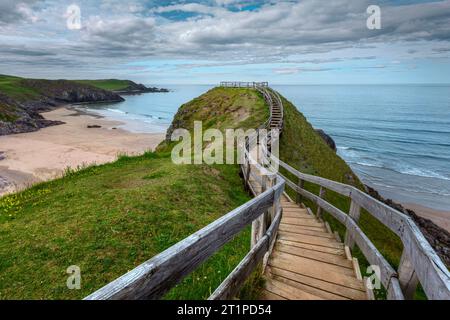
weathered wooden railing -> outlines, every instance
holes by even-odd
[[[286,185],[298,193],[297,201],[301,202],[301,197],[305,197],[318,205],[318,215],[321,215],[323,210],[329,213],[342,224],[346,227],[345,244],[352,248],[356,244],[364,255],[371,265],[380,266],[382,284],[387,289],[388,299],[412,299],[419,281],[429,299],[450,299],[450,274],[448,270],[411,218],[375,199],[353,186],[335,182],[327,179],[302,173],[280,160],[278,165],[299,179],[296,184],[279,173],[286,180]],[[358,225],[361,207],[396,234],[401,240],[404,247],[398,272],[390,265]],[[323,199],[326,188],[351,199],[351,207],[348,215]],[[304,188],[304,181],[320,186],[319,195],[315,195]]]
[[[220,85],[221,87],[225,87],[244,88],[251,88],[264,87],[268,87],[268,82],[240,82],[234,81],[236,82],[229,81],[231,82],[221,82]]]
[[[278,162],[279,167],[283,168],[299,179],[296,184],[280,173],[278,175],[284,178],[288,187],[292,188],[297,194],[296,201],[301,204],[302,197],[312,200],[317,206],[317,214],[321,219],[322,211],[328,212],[342,224],[346,227],[345,244],[352,250],[356,242],[359,248],[371,265],[379,266],[381,273],[381,281],[388,293],[388,299],[412,299],[419,281],[429,299],[450,299],[450,273],[439,257],[427,241],[411,218],[375,199],[354,187],[323,178],[302,173],[280,160],[273,157],[270,159]],[[397,235],[402,241],[404,248],[399,267],[397,271],[391,266],[361,229],[358,225],[361,208],[363,208]],[[351,199],[351,205],[348,215],[323,199],[327,189],[338,193]],[[272,110],[277,103],[283,112],[282,100],[276,91],[269,88],[257,87],[270,107],[271,112],[269,122],[272,118]],[[305,181],[321,186],[318,196],[304,189]],[[270,155],[265,145],[261,145],[262,153],[261,157],[268,159]]]
[[[281,221],[282,209],[280,202],[284,189],[284,179],[279,176],[268,171],[258,163],[258,160],[253,158],[251,153],[253,148],[258,148],[258,137],[254,136],[249,138],[244,145],[243,152],[244,161],[241,167],[242,172],[246,185],[256,198],[271,189],[276,188],[272,205],[263,212],[258,218],[253,220],[252,224],[251,241],[251,250],[233,271],[214,292],[209,299],[229,299],[235,296],[238,292],[241,286],[252,272],[263,262],[262,269],[263,271],[269,257],[275,242],[279,225]],[[257,192],[251,182],[251,178],[259,184],[261,189],[261,193]]]

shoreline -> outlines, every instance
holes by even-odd
[[[50,180],[61,176],[68,167],[73,168],[86,165],[99,164],[115,161],[119,154],[138,155],[155,148],[165,137],[165,133],[133,133],[117,127],[123,124],[123,122],[107,119],[100,115],[84,111],[69,105],[65,105],[51,111],[42,113],[45,119],[65,122],[62,124],[43,128],[38,131],[0,136],[1,153],[3,158],[0,162],[0,196],[12,192],[19,191],[36,183]]]
[[[450,232],[450,211],[438,210],[424,206],[419,204],[411,203],[401,203],[405,208],[410,210],[414,212],[419,216],[426,219],[430,220],[440,227]]]
[[[101,164],[114,161],[119,154],[139,155],[148,150],[153,150],[165,137],[165,133],[136,133],[118,127],[124,125],[122,121],[108,118],[101,114],[77,108],[80,104],[63,105],[49,112],[40,113],[48,120],[65,122],[62,124],[43,128],[37,131],[32,132],[0,136],[0,196],[5,194],[23,189],[35,183],[53,179],[59,177],[67,167],[76,168],[80,166],[94,164]],[[440,227],[450,232],[450,211],[434,209],[420,203],[408,202],[392,199],[397,203],[414,212],[421,217],[430,220]]]

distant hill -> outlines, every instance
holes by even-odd
[[[169,92],[169,90],[164,88],[148,87],[142,84],[138,84],[130,80],[106,79],[102,80],[76,80],[76,82],[80,83],[94,86],[101,89],[113,91],[117,93],[126,94],[132,94],[152,92]]]

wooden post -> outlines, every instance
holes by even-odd
[[[263,236],[266,230],[266,226],[267,212],[264,212],[256,219],[252,222],[251,239],[251,247],[252,249]],[[260,177],[262,178],[261,193],[263,193],[267,188],[267,176],[263,175]]]
[[[322,219],[322,209],[318,204],[317,211],[317,217],[320,219]],[[322,187],[320,187],[319,196],[321,198],[323,198],[325,195],[325,189]]]
[[[297,192],[296,197],[296,202],[297,204],[301,204],[302,200],[302,198],[301,194]],[[299,178],[298,185],[299,188],[302,189],[304,188],[304,180],[303,180]]]
[[[404,295],[405,299],[409,300],[413,300],[419,281],[413,266],[405,250],[404,250],[402,254],[398,271],[400,285]]]
[[[349,213],[349,215],[358,225],[358,223],[360,216],[360,212],[361,208],[360,207],[356,202],[352,200]],[[353,250],[355,243],[350,231],[348,230],[347,230],[345,238],[345,245],[349,247],[349,248]]]

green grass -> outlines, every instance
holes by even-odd
[[[8,105],[0,103],[0,121],[9,122],[14,122],[18,118],[16,114],[14,113],[15,109],[15,107]]]
[[[125,89],[131,85],[132,85],[132,82],[128,80],[109,79],[105,79],[103,80],[73,80],[76,82],[93,86],[102,89],[106,90],[117,91]]]
[[[163,142],[157,152],[138,157],[121,156],[117,162],[76,171],[68,170],[64,178],[41,184],[18,194],[0,198],[0,298],[65,299],[80,299],[250,199],[238,174],[239,168],[235,165],[174,165],[168,156],[174,143]],[[261,96],[253,90],[216,88],[180,107],[172,127],[192,129],[194,120],[202,120],[205,128],[256,128],[268,118],[268,111]],[[285,100],[285,125],[280,146],[280,157],[298,170],[362,188],[362,184],[344,161],[335,154],[314,131],[302,114],[289,102]],[[205,299],[213,291],[249,250],[250,237],[248,228],[167,294],[166,299]],[[397,237],[369,214],[363,211],[360,225],[379,250],[394,267],[398,266],[402,245]],[[82,274],[82,290],[68,290],[65,285],[66,278],[65,269],[71,265],[80,265]],[[241,298],[256,298],[262,281],[256,272],[247,283],[241,293]],[[349,200],[332,192],[327,192],[326,199],[345,212],[349,211]],[[345,228],[326,213],[325,218],[343,239]],[[355,250],[354,255],[359,259],[363,273],[368,263],[359,251]],[[317,194],[318,188],[307,183],[305,188]],[[316,210],[315,205],[307,201],[307,205]],[[383,297],[384,292],[380,291],[378,296]]]
[[[169,156],[170,147],[165,146],[167,150],[138,157],[122,156],[114,163],[77,170],[67,170],[63,178],[37,185],[23,192],[0,198],[0,299],[80,299],[111,281],[237,207],[251,199],[244,189],[237,165],[174,165]],[[248,252],[250,245],[250,232],[248,227],[233,240],[167,294],[166,299],[206,299]],[[237,90],[230,93],[229,106],[223,104],[216,110],[220,115],[222,129],[229,124],[237,127],[240,122],[249,127],[251,121],[259,122],[259,118],[264,118],[266,111],[263,102],[254,107],[253,101],[258,101],[258,94],[247,90]],[[66,268],[74,264],[81,268],[82,290],[69,290],[66,286]],[[200,101],[185,105],[202,110],[214,110],[216,106],[209,104],[225,93],[218,89],[200,97]],[[261,279],[256,273],[244,287],[242,298],[253,298],[257,296]],[[209,120],[210,112],[185,114],[182,119],[188,124],[195,120]],[[248,117],[235,117],[234,111],[243,114],[253,114]]]
[[[28,87],[23,84],[23,78],[11,76],[4,75],[0,75],[0,92],[20,102],[35,98],[39,96],[39,93],[31,88]]]

